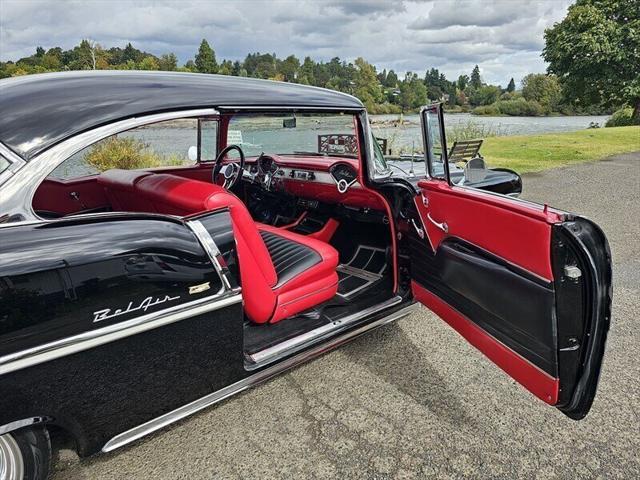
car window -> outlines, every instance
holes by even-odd
[[[135,169],[184,166],[193,164],[196,160],[190,160],[188,153],[190,147],[197,147],[198,141],[198,120],[189,118],[160,122],[132,129],[103,139],[73,155],[57,167],[49,176],[66,180],[78,177],[96,174],[113,168],[126,169]],[[208,148],[214,148],[208,139]]]
[[[217,153],[217,144],[218,124],[218,120],[207,120],[200,120],[201,137],[200,144],[200,161],[211,161],[215,160]]]
[[[358,141],[356,133],[354,116],[350,114],[239,114],[233,116],[229,123],[227,138],[227,145],[235,144],[241,146],[246,156],[256,156],[262,153],[282,155],[337,156],[356,158],[358,154]]]

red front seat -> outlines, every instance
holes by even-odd
[[[337,291],[338,277],[336,271],[338,260],[338,252],[327,243],[266,225],[256,224],[243,203],[234,195],[217,185],[168,174],[155,174],[140,176],[138,172],[131,172],[130,177],[121,172],[107,171],[104,181],[98,180],[107,190],[114,189],[120,181],[133,186],[139,201],[129,209],[126,205],[122,209],[130,211],[140,211],[139,206],[150,204],[149,211],[184,216],[228,206],[230,211],[237,245],[245,311],[249,319],[257,323],[276,322],[317,305],[333,297]]]

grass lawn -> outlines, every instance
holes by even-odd
[[[589,129],[574,132],[528,136],[516,136],[490,137],[486,138],[481,148],[481,152],[490,167],[505,167],[510,168],[520,173],[540,171],[551,168],[583,162],[601,159],[611,155],[634,151],[640,151],[640,127],[636,126],[624,127]]]

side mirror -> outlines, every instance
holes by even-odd
[[[197,159],[198,155],[198,151],[197,146],[190,146],[188,150],[188,159],[191,161],[195,162]]]
[[[480,157],[476,157],[468,161],[464,167],[464,175],[465,183],[473,183],[480,182],[486,178],[487,172],[487,168],[484,159]]]

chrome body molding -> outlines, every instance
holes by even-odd
[[[215,295],[203,298],[155,312],[143,315],[133,319],[84,332],[83,333],[0,357],[0,375],[12,372],[85,350],[166,325],[242,302],[242,295],[236,291],[225,291]]]
[[[110,124],[77,135],[53,147],[27,162],[21,161],[25,164],[14,172],[13,176],[5,182],[2,188],[2,202],[0,216],[5,214],[22,216],[26,220],[40,220],[32,208],[32,200],[38,186],[57,166],[76,153],[98,141],[115,134],[137,127],[163,121],[176,119],[217,115],[218,111],[212,108],[204,109],[189,109],[135,117]]]
[[[254,370],[274,362],[284,357],[301,350],[311,345],[315,344],[340,331],[348,328],[357,322],[375,313],[402,303],[402,297],[396,296],[386,301],[321,326],[315,329],[255,353],[249,356],[251,362],[244,367],[248,370]]]
[[[259,371],[246,378],[163,415],[120,434],[108,441],[102,448],[102,452],[110,452],[163,428],[175,422],[185,418],[199,411],[269,379],[280,373],[323,354],[369,331],[409,315],[419,308],[419,304],[413,303],[387,316],[347,332],[330,340],[282,361],[272,366]]]

